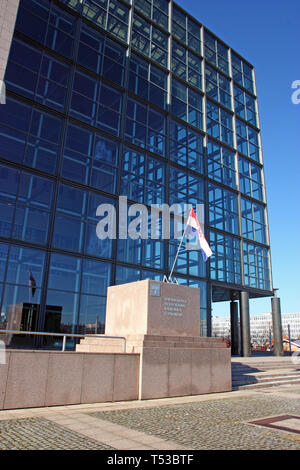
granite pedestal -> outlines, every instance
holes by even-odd
[[[218,338],[200,337],[200,289],[186,286],[149,280],[109,287],[107,294],[106,323],[105,334],[103,338],[90,337],[83,339],[76,349],[78,352],[109,353],[120,353],[124,351],[124,336],[126,340],[126,353],[140,353],[139,388],[139,399],[146,399],[190,395],[207,393],[222,392],[231,390],[231,353],[225,342]],[[105,336],[117,336],[121,339],[104,338]]]

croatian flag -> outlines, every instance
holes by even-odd
[[[204,235],[199,222],[197,218],[193,208],[191,210],[187,221],[186,232],[187,235],[192,234],[196,236],[197,236],[200,245],[200,249],[201,249],[204,262],[206,262],[208,258],[212,255],[212,252],[206,239]]]

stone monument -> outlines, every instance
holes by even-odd
[[[144,399],[191,395],[227,391],[231,390],[231,352],[224,341],[220,338],[200,337],[200,289],[181,285],[149,280],[144,280],[136,282],[109,287],[107,294],[106,321],[105,333],[104,338],[94,337],[86,337],[76,348],[77,352],[120,353],[124,351],[124,336],[126,340],[126,353],[140,353],[139,398]],[[105,336],[121,337],[110,339]]]

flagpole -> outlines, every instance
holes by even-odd
[[[197,231],[198,237],[198,241],[200,245],[200,249],[202,250],[203,258],[205,262],[212,254],[212,252],[206,240],[202,231],[201,226],[195,214],[193,209],[191,209],[183,234],[181,238],[179,246],[177,250],[170,274],[166,282],[171,281],[171,280],[178,256],[188,225],[195,231]]]
[[[168,278],[170,280],[174,269],[175,267],[178,256],[183,240],[183,238],[184,238],[187,226],[187,224],[186,224],[179,246],[177,250],[177,252],[172,266],[171,271]]]
[[[30,268],[28,268],[29,280],[28,286],[29,288],[28,295],[29,293],[28,300],[29,305],[30,303],[31,298],[30,293],[30,287],[31,289],[30,280]]]

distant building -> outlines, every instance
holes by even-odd
[[[287,335],[288,333],[288,325],[290,325],[290,330],[291,338],[296,339],[300,339],[300,312],[296,313],[287,313],[282,315],[282,322],[283,334]]]
[[[214,317],[213,315],[212,320],[212,336],[217,337],[219,337],[230,338],[231,332],[230,322],[230,318],[228,317],[220,318],[222,317]]]
[[[250,316],[250,326],[251,338],[253,346],[262,346],[268,344],[270,341],[270,333],[273,337],[272,330],[272,317],[271,313],[264,313],[262,314]],[[300,338],[300,312],[295,313],[284,313],[281,315],[282,321],[282,331],[284,336],[288,337],[288,324],[290,327],[290,335],[292,340],[296,340]],[[212,336],[216,336],[230,338],[230,318],[212,317]]]

